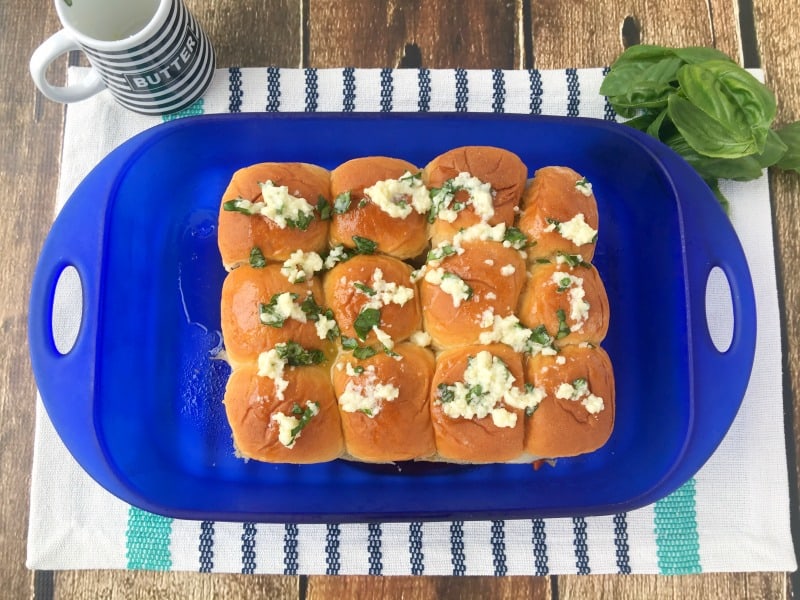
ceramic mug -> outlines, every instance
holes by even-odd
[[[186,108],[202,95],[212,80],[215,66],[215,54],[207,37],[181,0],[55,0],[56,10],[64,28],[52,36],[36,49],[30,61],[30,71],[35,83],[45,96],[55,101],[67,103],[86,99],[105,89],[123,106],[135,112],[147,114],[166,114]],[[59,56],[72,50],[83,50],[93,68],[82,81],[66,87],[52,86],[46,78],[47,67]]]

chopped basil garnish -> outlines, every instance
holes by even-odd
[[[360,412],[370,417],[373,415],[372,410],[367,408],[361,408],[363,409],[358,409],[358,412]]]
[[[544,325],[540,325],[535,328],[532,331],[530,338],[531,341],[541,346],[549,346],[553,343],[553,338],[549,335]]]
[[[351,200],[351,194],[349,190],[340,194],[335,198],[333,206],[333,212],[336,214],[344,214],[350,208]]]
[[[550,264],[551,262],[549,259],[545,258],[538,258],[534,261],[538,264]]]
[[[556,335],[556,339],[561,339],[571,333],[570,327],[567,324],[565,311],[562,309],[558,309],[556,312],[557,317],[559,322],[558,326],[558,330]]]
[[[474,291],[461,277],[454,273],[447,271],[442,274],[442,279],[456,279],[461,283],[466,294],[466,301],[472,298]]]
[[[360,200],[358,204],[358,208],[363,208],[368,204],[368,200],[365,198],[361,200]]]
[[[558,285],[557,289],[557,293],[562,293],[566,291],[570,286],[572,282],[572,278],[568,276],[560,279]]]
[[[378,354],[376,350],[370,346],[366,346],[364,347],[356,347],[353,351],[353,356],[360,360],[364,360],[370,358],[376,354]]]
[[[261,250],[257,247],[253,247],[250,252],[249,259],[249,263],[251,267],[256,268],[262,268],[266,265],[266,261],[264,256]]]
[[[466,399],[467,404],[471,404],[480,400],[484,396],[489,392],[484,390],[482,385],[478,384],[470,387],[467,392]]]
[[[308,350],[295,342],[291,341],[276,345],[276,349],[278,356],[286,361],[289,366],[300,366],[315,365],[324,362],[325,358],[323,352],[317,349]]]
[[[364,340],[372,329],[380,323],[380,310],[375,308],[364,308],[359,314],[355,320],[353,325],[359,339]]]
[[[578,378],[573,381],[572,385],[575,390],[579,395],[584,392],[587,391],[588,387],[587,380],[584,378]]]
[[[547,217],[546,216],[546,221],[549,225],[553,225],[556,232],[560,233],[560,227],[561,223],[560,221],[553,218]]]
[[[365,237],[357,236],[351,236],[355,244],[356,251],[360,254],[370,255],[374,253],[378,246],[377,242],[375,242]]]
[[[525,413],[526,417],[529,417],[533,415],[535,411],[538,407],[538,405],[536,406],[530,407],[526,407],[525,409]]]
[[[277,312],[277,303],[278,299],[281,294],[274,294],[268,304],[260,303],[259,305],[260,321],[264,324],[276,328],[281,328],[284,324],[286,319],[282,314]],[[294,293],[289,293],[293,301],[297,299],[298,295]]]
[[[289,218],[286,219],[287,225],[291,228],[302,230],[306,230],[314,218],[313,212],[307,213],[299,212],[297,219],[293,219]]]
[[[587,262],[582,260],[578,255],[573,255],[562,252],[558,252],[558,256],[560,256],[570,267],[574,267],[579,266],[587,268],[591,268],[593,266]]]
[[[370,287],[360,282],[353,282],[353,286],[360,291],[369,296],[374,296],[376,293],[376,291]]]
[[[455,185],[453,179],[445,181],[441,188],[434,188],[430,189],[430,196],[432,201],[431,205],[431,209],[428,216],[428,222],[433,223],[441,210],[450,209],[457,212],[461,210],[465,207],[465,203],[461,202],[453,202],[456,193],[463,188]]]
[[[440,383],[437,387],[438,394],[440,402],[444,403],[448,403],[454,401],[455,397],[455,387],[444,383]]]
[[[301,304],[300,307],[310,321],[315,322],[319,321],[320,315],[335,322],[334,312],[329,308],[325,309],[317,304],[312,295],[308,295]],[[333,341],[340,336],[340,330],[336,323],[326,334],[326,340]]]
[[[453,246],[449,244],[445,244],[445,245],[435,248],[428,252],[426,260],[428,262],[435,261],[439,261],[448,256],[454,255],[457,251]]]
[[[360,365],[356,365],[358,366],[353,367],[353,372],[356,374],[360,374],[364,372],[364,367]]]
[[[400,354],[399,354],[395,352],[391,349],[384,345],[382,345],[383,347],[384,353],[391,357],[395,358],[400,357]]]
[[[247,215],[253,215],[252,209],[253,203],[250,201],[243,198],[235,198],[237,199],[230,200],[223,203],[223,208],[225,211],[238,212]]]
[[[328,201],[324,196],[320,195],[317,202],[316,209],[319,214],[320,220],[329,220],[332,214],[333,208]]]
[[[342,336],[341,341],[343,349],[348,350],[354,350],[358,348],[358,343],[357,339],[352,337]]]
[[[421,172],[414,174],[409,172],[399,178],[398,180],[403,182],[407,182],[413,185],[413,183],[421,181],[422,176]]]
[[[302,430],[307,426],[310,421],[318,412],[320,406],[318,402],[309,402],[305,409],[303,409],[296,403],[293,404],[292,413],[299,418],[298,424],[290,431],[291,438],[288,446],[292,445]],[[313,404],[315,408],[311,408]]]
[[[529,241],[527,237],[519,228],[513,227],[508,227],[505,232],[504,236],[504,240],[510,243],[513,248],[521,250],[525,248],[529,245]]]

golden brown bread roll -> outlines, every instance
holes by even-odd
[[[327,247],[329,220],[320,220],[320,214],[316,207],[321,197],[330,203],[330,185],[329,172],[322,167],[305,163],[261,163],[241,169],[234,174],[222,198],[219,214],[218,231],[218,244],[224,266],[229,269],[248,262],[252,249],[256,246],[267,260],[283,261],[298,249],[308,252],[323,253]],[[275,216],[275,220],[259,214],[245,214],[234,209],[236,201],[243,199],[251,203],[265,202],[261,186],[271,181],[272,186],[268,185],[270,206],[284,214]],[[287,198],[280,190],[281,186],[287,186],[285,191],[293,198],[302,198],[307,205],[315,209],[310,215],[302,210],[292,218],[293,212],[292,208],[303,204]]]
[[[433,220],[431,228],[431,237],[434,247],[444,240],[450,240],[460,230],[482,221],[494,225],[501,223],[511,227],[515,217],[515,211],[519,205],[528,175],[527,168],[517,155],[505,149],[487,146],[466,146],[453,149],[438,156],[427,164],[423,172],[423,180],[428,188],[443,190],[438,194],[433,193]],[[443,193],[452,185],[459,189],[451,197]],[[490,186],[492,196],[486,196],[486,190],[481,187],[480,183]],[[438,203],[448,198],[447,206],[441,211]],[[452,213],[460,203],[465,203],[463,209]],[[476,189],[477,193],[470,194],[469,189]],[[480,181],[469,181],[470,176]]]
[[[340,354],[331,371],[335,393],[338,399],[347,455],[355,459],[370,462],[392,462],[432,456],[436,451],[430,416],[428,395],[434,368],[433,352],[410,343],[400,343],[393,348],[400,359],[381,352],[363,360],[357,360],[350,352]]]
[[[587,263],[570,266],[562,257],[551,263],[533,265],[531,274],[522,293],[518,314],[520,321],[531,329],[543,325],[548,333],[555,338],[557,346],[590,342],[597,345],[606,337],[609,325],[609,305],[606,290],[596,268]]]
[[[601,347],[577,346],[572,345],[563,348],[557,356],[538,355],[528,359],[526,366],[526,379],[546,394],[529,420],[526,434],[525,451],[541,459],[574,456],[595,450],[605,444],[612,432],[615,414],[615,385],[612,367],[607,353]]]
[[[324,276],[324,291],[327,304],[333,311],[343,337],[359,339],[359,343],[368,345],[379,342],[389,348],[394,343],[402,341],[421,328],[421,314],[418,291],[411,279],[411,267],[398,259],[384,255],[358,255],[345,262],[339,263]]]
[[[317,306],[323,306],[322,285],[317,277],[302,283],[290,284],[277,263],[259,269],[248,266],[242,266],[228,273],[223,283],[221,306],[221,327],[228,360],[234,367],[243,363],[254,362],[260,353],[282,342],[293,341],[306,348],[321,349],[329,355],[333,350],[333,344],[321,336],[316,323],[300,310],[296,309],[310,294]],[[279,327],[266,324],[265,320],[277,326],[284,310],[294,310],[294,317],[285,318]],[[295,298],[287,297],[282,294],[295,294]]]
[[[539,169],[524,194],[518,226],[535,244],[528,250],[530,260],[554,256],[560,252],[573,255],[579,254],[584,261],[590,262],[594,255],[599,218],[597,206],[590,182],[569,167],[553,166]]]
[[[524,401],[518,397],[525,393],[521,355],[503,344],[491,344],[460,347],[445,351],[437,357],[436,367],[431,388],[431,414],[439,459],[451,462],[486,463],[511,461],[522,455],[525,427],[525,410],[509,404],[511,393],[517,397],[517,405],[522,406]],[[505,388],[506,394],[500,394]]]
[[[417,257],[427,246],[426,212],[430,204],[430,198],[419,176],[419,168],[405,160],[379,156],[354,159],[344,163],[331,172],[331,194],[334,199],[334,210],[330,232],[330,242],[332,246],[341,244],[348,248],[355,247],[354,236],[366,238],[376,242],[378,251],[403,259]],[[422,212],[415,210],[413,190],[417,191],[416,204]]]
[[[481,332],[491,329],[493,316],[505,317],[513,313],[517,305],[526,277],[526,265],[519,252],[496,242],[474,241],[462,244],[463,252],[450,255],[426,265],[425,273],[419,283],[425,330],[430,334],[435,348],[444,349],[460,345],[477,343]]]
[[[339,457],[344,448],[339,415],[327,367],[312,366],[289,367],[281,374],[286,387],[278,394],[280,380],[258,375],[258,367],[251,365],[233,371],[227,385],[224,401],[227,416],[232,429],[235,447],[241,456],[269,462],[304,464],[329,461]]]

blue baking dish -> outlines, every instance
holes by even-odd
[[[178,518],[274,522],[327,522],[542,517],[611,514],[648,504],[678,488],[706,462],[731,425],[746,390],[754,354],[756,319],[751,277],[736,233],[704,183],[685,162],[660,143],[620,124],[588,119],[499,115],[392,114],[306,115],[243,114],[195,117],[159,125],[129,140],[105,158],[78,187],[57,218],[41,252],[31,291],[29,329],[32,366],[48,415],[72,455],[98,483],[133,506]],[[221,400],[229,367],[215,357],[220,347],[219,298],[224,275],[216,245],[216,218],[220,196],[236,168],[263,161],[305,161],[331,168],[350,158],[377,154],[398,156],[421,166],[441,152],[459,145],[501,146],[518,154],[532,172],[545,165],[565,164],[589,177],[598,200],[601,226],[595,262],[609,292],[611,326],[605,345],[613,361],[617,384],[616,426],[609,442],[599,451],[535,471],[530,465],[459,466],[423,463],[373,466],[338,461],[310,466],[274,465],[236,459]],[[68,265],[78,270],[83,294],[81,322],[74,347],[63,355],[54,344],[51,311],[57,279]],[[731,288],[734,324],[731,345],[724,353],[715,349],[706,323],[705,294],[709,272],[720,267]]]

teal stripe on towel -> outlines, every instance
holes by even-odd
[[[702,572],[699,554],[699,539],[697,527],[695,495],[695,480],[691,479],[672,494],[656,502],[654,522],[657,546],[658,566],[662,574],[686,574]]]
[[[127,568],[134,570],[146,570],[165,571],[170,570],[172,565],[170,548],[171,528],[173,519],[156,515],[134,507],[130,507],[128,515],[128,526],[126,532],[126,548]]]

